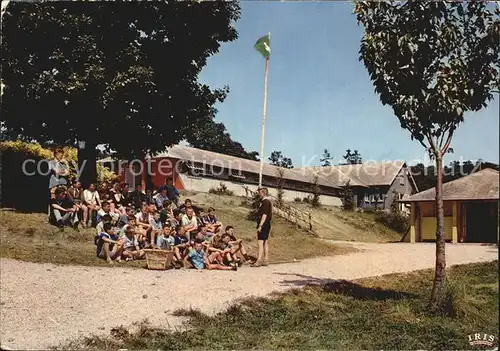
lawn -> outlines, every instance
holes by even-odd
[[[304,288],[266,298],[247,299],[212,317],[190,310],[178,311],[177,314],[187,316],[186,329],[174,331],[156,329],[143,324],[138,331],[130,332],[122,327],[114,328],[108,338],[93,337],[78,341],[76,345],[90,350],[145,349],[155,350],[180,349],[470,349],[467,339],[468,335],[476,332],[492,334],[498,337],[499,320],[498,261],[494,262],[464,265],[448,268],[448,304],[442,315],[430,315],[426,309],[432,285],[432,270],[425,270],[407,274],[397,274],[351,282],[339,281]]]
[[[93,240],[95,233],[95,229],[82,229],[78,231],[68,228],[61,232],[55,227],[48,224],[45,214],[26,214],[9,211],[0,211],[0,239],[2,244],[0,248],[0,257],[16,259],[33,262],[48,262],[57,264],[98,265],[108,265],[105,261],[95,258],[95,247]],[[276,217],[273,221],[273,231],[270,241],[271,263],[286,262],[319,256],[342,254],[352,252],[353,248],[326,243],[297,229],[289,223]],[[243,239],[250,254],[257,255],[257,248],[255,223],[246,219],[248,208],[241,205],[241,198],[233,197],[224,197],[213,195],[199,194],[191,197],[194,202],[205,207],[212,206],[217,209],[217,215],[224,225],[233,225],[236,230],[236,235]],[[145,267],[145,260],[136,262],[127,262],[126,266],[137,267]]]

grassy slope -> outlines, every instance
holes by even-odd
[[[45,214],[23,214],[3,210],[0,214],[0,257],[10,258],[36,262],[47,262],[59,264],[102,265],[108,265],[103,260],[95,259],[95,246],[92,241],[96,231],[92,229],[82,229],[78,232],[66,227],[64,233],[47,223]],[[347,253],[353,249],[326,243],[297,230],[294,226],[283,220],[276,218],[273,225],[272,237],[270,241],[271,262],[281,262],[318,256]],[[241,198],[233,197],[224,197],[213,195],[199,194],[191,197],[195,203],[205,206],[212,206],[217,209],[217,214],[224,225],[233,225],[238,236],[243,238],[250,254],[257,255],[257,249],[255,223],[245,219],[248,209],[241,206]],[[128,262],[127,266],[144,267],[146,262]]]
[[[172,332],[151,328],[144,324],[133,334],[121,327],[112,330],[112,338],[88,338],[75,344],[92,350],[125,348],[130,349],[308,349],[469,349],[467,335],[476,332],[488,333],[498,336],[499,321],[498,314],[498,262],[457,266],[448,269],[448,282],[452,298],[446,316],[432,316],[426,313],[426,306],[430,295],[432,274],[431,269],[407,274],[397,274],[351,282],[337,282],[321,286],[312,286],[268,298],[248,299],[213,317],[206,316],[196,311],[179,311],[178,315],[189,316],[188,329]]]
[[[366,213],[356,212],[345,212],[334,206],[323,206],[318,209],[311,210],[310,205],[293,203],[292,205],[312,212],[315,221],[314,228],[317,234],[325,239],[368,242],[376,242],[399,241],[403,235],[396,232],[380,223],[375,222],[374,213],[364,212]]]

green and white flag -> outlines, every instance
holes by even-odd
[[[270,44],[270,34],[266,34],[268,35],[262,37],[258,39],[254,46],[257,51],[261,53],[264,58],[268,59],[270,55],[271,51]]]

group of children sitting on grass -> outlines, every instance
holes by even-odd
[[[139,212],[128,214],[126,224],[120,228],[120,219],[107,214],[101,217],[96,227],[98,233],[95,239],[97,247],[97,256],[106,260],[110,263],[144,258],[146,248],[171,250],[173,254],[173,268],[192,267],[196,269],[208,269],[235,270],[244,263],[251,261],[241,239],[235,238],[233,226],[223,227],[216,217],[213,208],[209,208],[207,212],[193,205],[188,198],[179,208],[173,209],[170,200],[164,200],[163,207],[159,212],[154,204],[143,203]]]
[[[170,179],[154,193],[150,190],[143,192],[140,184],[131,192],[126,183],[116,183],[112,185],[104,183],[98,187],[91,183],[84,191],[80,182],[75,179],[69,188],[51,181],[49,221],[63,230],[68,225],[78,230],[79,226],[96,228],[97,234],[94,241],[97,247],[97,256],[106,259],[109,263],[140,259],[145,257],[145,249],[162,249],[174,251],[173,267],[178,268],[192,266],[197,269],[206,269],[237,270],[238,266],[249,259],[243,243],[234,236],[234,229],[231,225],[225,228],[216,218],[214,209],[210,208],[205,212],[197,206],[193,205],[191,200],[187,199],[181,204],[179,200],[179,192]]]

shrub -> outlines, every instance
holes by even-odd
[[[392,229],[402,234],[406,233],[410,226],[409,216],[399,211],[394,212],[378,211],[377,210],[375,218],[376,221],[383,224]]]
[[[368,213],[373,213],[377,212],[377,209],[374,207],[365,207],[367,208],[363,208],[363,212]]]
[[[309,204],[311,201],[310,202],[310,197],[304,197],[302,200],[302,202]]]
[[[209,193],[213,194],[222,195],[233,196],[234,194],[234,192],[228,189],[226,185],[225,184],[221,182],[218,188],[213,188],[209,189]]]
[[[54,158],[53,151],[47,148],[43,148],[39,143],[29,143],[18,140],[14,141],[4,141],[0,142],[0,151],[10,151],[24,154],[29,157],[35,157],[41,159],[50,160]],[[77,174],[78,159],[77,155],[78,153],[76,148],[72,147],[64,147],[64,158],[69,162],[69,173],[68,180],[76,178]],[[101,164],[97,162],[97,172],[98,180],[109,182],[115,181],[119,176],[105,167]]]
[[[302,202],[302,199],[299,197],[295,197],[294,200],[294,202],[298,203]]]
[[[280,168],[278,170],[277,195],[277,205],[279,206],[283,204],[284,191],[283,187],[284,181],[284,169]]]
[[[354,194],[351,188],[349,180],[340,190],[340,194],[342,203],[342,209],[346,211],[352,211],[355,209]]]
[[[252,196],[251,208],[247,216],[248,221],[249,220],[256,221],[258,218],[258,211],[260,206],[261,200],[260,196],[257,192]]]
[[[318,179],[319,179],[317,175],[315,175],[312,189],[312,193],[311,200],[310,202],[312,207],[316,207],[316,208],[320,206],[320,189],[318,185]]]

